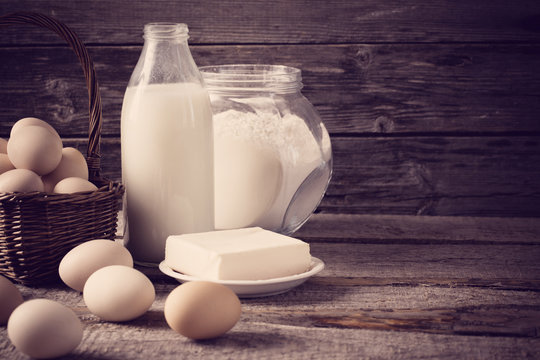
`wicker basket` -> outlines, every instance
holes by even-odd
[[[29,23],[54,31],[68,43],[79,59],[85,74],[89,97],[89,135],[87,153],[87,160],[89,171],[89,178],[99,189],[94,192],[71,194],[49,194],[41,192],[25,193],[0,193],[0,273],[16,282],[31,286],[35,286],[58,280],[58,266],[62,258],[70,249],[83,242],[94,239],[114,239],[116,233],[117,217],[124,191],[123,185],[101,178],[100,170],[101,98],[93,64],[83,44],[67,26],[56,20],[42,14],[22,12],[0,16],[0,27],[7,25]]]

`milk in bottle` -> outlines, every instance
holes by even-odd
[[[146,25],[144,31],[145,44],[124,96],[121,119],[122,176],[126,191],[124,212],[126,220],[125,244],[138,263],[158,263],[164,259],[165,242],[168,235],[207,231],[214,230],[214,197],[212,112],[208,93],[202,85],[201,77],[189,51],[187,43],[187,26],[180,24],[155,23]]]

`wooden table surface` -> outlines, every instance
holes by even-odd
[[[102,321],[87,310],[82,295],[60,284],[37,288],[19,286],[25,299],[46,298],[57,300],[73,309],[84,323],[84,336],[80,346],[65,359],[348,359],[374,358],[405,359],[411,358],[450,359],[540,359],[540,222],[533,218],[491,218],[382,215],[319,215],[314,216],[296,235],[310,243],[312,255],[324,260],[326,267],[322,272],[302,285],[284,294],[254,299],[242,299],[243,313],[237,325],[224,336],[212,340],[192,341],[176,333],[167,326],[163,314],[164,302],[169,292],[180,284],[154,269],[144,269],[155,285],[157,296],[150,310],[140,318],[126,323],[111,323]],[[0,359],[26,359],[8,340],[5,326],[0,331]]]

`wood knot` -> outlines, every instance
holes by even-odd
[[[373,127],[374,132],[385,133],[393,131],[395,127],[395,125],[394,121],[390,118],[386,116],[380,116],[375,119],[374,125],[374,129]]]
[[[62,123],[68,123],[72,121],[76,115],[74,99],[76,96],[70,83],[66,79],[48,79],[45,84],[45,89],[49,95],[53,96],[53,100],[51,100],[48,106],[48,112],[51,114],[54,121]]]
[[[437,196],[436,187],[436,181],[433,177],[431,172],[428,167],[427,167],[422,164],[415,161],[407,161],[406,164],[409,168],[409,178],[421,195],[420,197],[420,201],[417,205],[417,215],[436,215],[436,209],[439,202],[439,196]]]
[[[354,58],[357,65],[359,67],[362,69],[365,69],[370,66],[370,65],[372,61],[372,55],[370,49],[366,48],[360,48],[356,53]]]

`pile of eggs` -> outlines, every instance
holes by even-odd
[[[81,293],[89,311],[104,321],[121,322],[133,320],[147,312],[155,300],[155,289],[151,281],[141,271],[134,269],[132,255],[122,244],[113,241],[98,239],[80,244],[65,255],[59,265],[59,276],[66,285]],[[88,168],[85,158],[77,149],[63,146],[61,138],[52,126],[38,118],[23,118],[12,126],[9,140],[0,139],[0,192],[43,192],[64,194],[97,190],[96,186],[88,181]],[[18,350],[34,358],[52,358],[66,355],[79,345],[83,337],[83,326],[77,315],[67,306],[49,299],[33,299],[25,301],[17,287],[6,278],[0,275],[0,325],[7,325],[8,337]],[[220,284],[203,281],[196,281],[180,285],[168,295],[164,305],[164,316],[167,323],[173,330],[191,339],[205,339],[217,337],[229,331],[239,320],[241,312],[240,300],[232,290]]]
[[[9,140],[0,139],[0,192],[36,192],[59,193],[64,194],[97,190],[96,186],[88,181],[88,168],[84,156],[76,149],[72,147],[63,147],[63,142],[56,130],[45,121],[31,117],[18,120],[11,129]]]
[[[89,311],[104,321],[119,322],[129,321],[141,316],[149,310],[155,299],[155,289],[151,281],[141,272],[133,267],[133,259],[128,250],[121,244],[115,241],[98,239],[83,243],[74,248],[65,255],[59,265],[59,276],[66,285],[82,294],[85,303]],[[0,275],[0,325],[7,324],[8,337],[18,350],[34,358],[52,358],[65,355],[77,348],[83,337],[83,325],[75,313],[63,304],[47,299],[35,299],[24,301],[17,287]],[[225,285],[204,281],[196,281],[181,284],[169,293],[164,304],[164,317],[170,328],[191,339],[208,339],[222,335],[235,326],[241,316],[241,304],[236,294]]]

